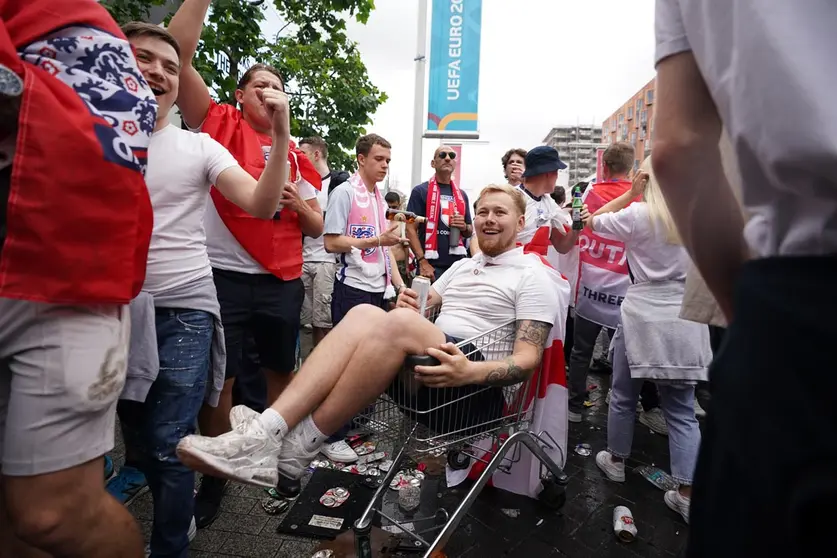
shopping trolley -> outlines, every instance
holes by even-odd
[[[385,394],[356,418],[357,423],[377,437],[379,447],[389,445],[397,455],[362,515],[353,526],[357,557],[372,558],[371,531],[376,513],[390,524],[389,530],[399,531],[425,552],[425,558],[442,549],[485,485],[497,470],[507,473],[521,457],[522,443],[540,463],[542,489],[538,499],[554,509],[563,507],[568,478],[559,465],[546,453],[545,449],[560,451],[560,447],[547,432],[536,433],[530,430],[533,409],[532,400],[540,381],[540,369],[526,382],[507,387],[471,386],[452,388],[423,388],[412,373],[416,365],[438,365],[437,359],[424,355],[411,355]],[[446,454],[449,467],[461,470],[467,468],[473,460],[485,463],[485,468],[452,514],[443,509],[437,511],[438,521],[430,528],[419,531],[407,527],[383,510],[383,498],[406,461],[418,462],[430,456],[439,457]],[[516,322],[512,321],[456,344],[471,361],[502,360],[512,354],[516,333]],[[427,313],[432,322],[438,314],[438,308]],[[562,466],[566,457],[562,454]]]

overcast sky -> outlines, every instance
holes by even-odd
[[[483,0],[479,105],[480,140],[488,143],[463,147],[462,186],[471,194],[490,182],[502,182],[501,155],[510,147],[530,148],[540,144],[554,124],[600,123],[653,77],[654,25],[654,1],[648,0]],[[393,145],[391,174],[401,191],[410,191],[415,65],[418,0],[375,0],[376,7],[366,25],[349,23],[349,36],[356,41],[373,83],[388,94],[389,100],[378,109],[368,130],[386,137]],[[440,140],[423,140],[423,180],[433,174],[428,162]]]

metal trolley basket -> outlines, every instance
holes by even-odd
[[[543,449],[560,450],[559,445],[546,432],[536,433],[530,430],[532,415],[531,396],[539,384],[541,370],[536,371],[528,381],[510,387],[470,386],[451,388],[422,388],[413,373],[413,366],[439,364],[433,357],[413,355],[407,358],[402,371],[387,391],[356,420],[375,435],[380,445],[389,445],[397,454],[362,516],[354,525],[356,551],[359,558],[372,558],[370,535],[374,516],[378,514],[425,552],[425,558],[443,548],[485,485],[496,471],[508,473],[512,465],[521,459],[522,443],[540,462],[542,488],[538,499],[555,510],[565,503],[564,485],[569,481],[562,469]],[[443,509],[437,510],[437,518],[445,520],[444,525],[435,524],[421,531],[410,529],[383,510],[383,500],[403,463],[446,454],[450,468],[463,470],[474,460],[484,462],[486,467],[452,514]],[[513,353],[517,324],[513,321],[498,326],[482,334],[456,344],[470,361],[502,360]],[[433,322],[438,314],[438,308],[428,313]],[[481,449],[477,452],[473,447],[480,442]]]

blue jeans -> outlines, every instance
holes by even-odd
[[[187,558],[189,554],[188,530],[194,513],[194,497],[195,473],[180,462],[175,453],[176,445],[184,436],[195,433],[197,417],[205,396],[209,374],[211,345],[214,331],[214,320],[211,314],[202,311],[175,309],[157,309],[156,326],[160,371],[148,394],[145,403],[134,412],[120,414],[120,420],[124,423],[125,444],[138,450],[142,458],[139,467],[146,477],[153,497],[154,519],[151,540],[151,556],[155,558]]]
[[[694,410],[695,387],[691,385],[678,385],[658,383],[662,409],[669,432],[669,440],[672,477],[681,484],[691,485],[695,469],[701,437],[699,426]],[[608,451],[616,457],[625,458],[629,457],[631,451],[637,402],[644,380],[631,378],[623,336],[618,334],[614,341],[612,392],[608,415]]]

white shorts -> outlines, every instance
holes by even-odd
[[[125,382],[130,324],[127,306],[112,304],[90,305],[60,305],[0,298],[0,465],[4,476],[29,476],[54,472],[74,467],[101,456],[113,448],[116,404]]]

